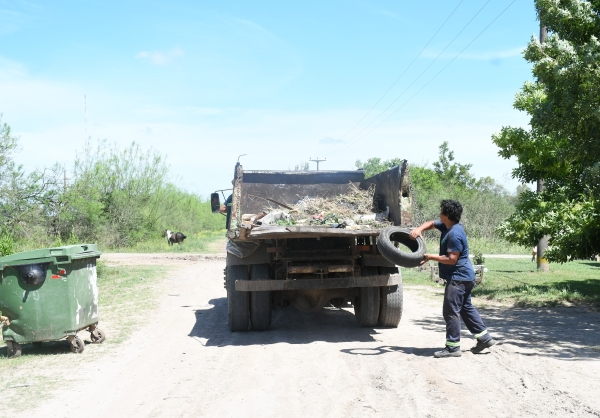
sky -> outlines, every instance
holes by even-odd
[[[521,55],[530,38],[540,32],[532,0],[330,1],[277,2],[273,1],[42,1],[0,0],[0,114],[19,139],[20,149],[15,158],[27,171],[62,163],[69,169],[88,141],[105,140],[124,148],[134,142],[167,156],[173,182],[187,190],[207,197],[214,190],[229,187],[237,157],[246,170],[288,170],[316,158],[327,160],[319,164],[321,170],[355,170],[357,160],[405,158],[410,164],[430,165],[438,159],[438,147],[447,140],[457,162],[470,165],[476,177],[491,176],[512,191],[519,185],[510,175],[517,162],[501,159],[490,137],[504,126],[528,126],[528,116],[512,108],[514,96],[531,76],[531,67]]]

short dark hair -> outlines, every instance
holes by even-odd
[[[463,209],[461,204],[458,201],[445,199],[441,201],[440,210],[443,215],[447,216],[449,220],[456,223],[460,222],[461,217]]]

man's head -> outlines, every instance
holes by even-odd
[[[458,201],[445,199],[441,201],[440,209],[440,213],[448,218],[452,222],[456,223],[460,222],[461,217],[463,209],[461,204]]]

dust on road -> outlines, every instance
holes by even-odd
[[[437,360],[431,355],[444,344],[445,336],[439,296],[423,297],[420,291],[405,287],[403,317],[398,329],[358,328],[351,309],[324,309],[315,314],[300,313],[293,308],[275,312],[271,329],[265,332],[230,333],[227,327],[227,305],[223,279],[224,257],[219,255],[209,258],[192,255],[130,255],[102,256],[110,263],[124,265],[143,262],[172,265],[172,269],[164,284],[161,306],[153,321],[114,351],[76,371],[80,379],[76,385],[55,392],[55,397],[36,410],[24,412],[23,417],[69,417],[76,411],[88,417],[213,417],[221,416],[264,417],[374,417],[401,416],[418,417],[600,416],[599,314],[580,308],[544,309],[519,309],[500,307],[479,310],[498,343],[489,354],[475,355],[466,350],[475,344],[466,330],[463,335],[463,357]]]

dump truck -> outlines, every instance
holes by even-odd
[[[402,314],[403,297],[402,278],[397,265],[382,256],[376,244],[381,228],[352,229],[331,225],[299,225],[263,224],[249,220],[248,214],[264,214],[266,204],[291,209],[293,204],[303,198],[318,197],[325,198],[345,194],[350,185],[363,190],[374,188],[374,203],[394,226],[411,227],[416,213],[407,160],[401,164],[367,179],[363,170],[349,171],[245,171],[239,161],[235,166],[228,237],[225,279],[228,309],[228,324],[231,331],[266,330],[271,326],[272,310],[292,305],[303,312],[313,312],[328,306],[353,308],[359,326],[398,327]],[[213,193],[211,200],[214,212],[218,211],[221,204],[218,194]]]

